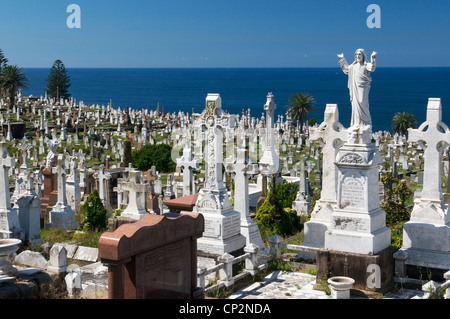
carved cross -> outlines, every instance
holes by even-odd
[[[198,161],[192,157],[192,152],[190,147],[185,147],[183,150],[183,156],[177,159],[177,166],[183,168],[183,196],[187,196],[192,194],[193,190],[192,183],[193,179],[192,170],[194,169],[198,169],[199,167]]]
[[[441,100],[438,98],[430,98],[427,107],[427,114],[426,121],[417,129],[408,128],[408,142],[418,142],[424,150],[424,178],[421,199],[443,202],[443,196],[441,186],[441,164],[440,166],[442,152],[450,141],[450,132],[448,127],[442,121],[442,113]],[[424,141],[426,145],[423,144]]]
[[[246,148],[239,148],[237,151],[237,160],[233,163],[227,163],[226,170],[235,174],[234,207],[236,211],[240,212],[242,221],[243,220],[249,217],[249,203],[248,182],[249,176],[258,173],[258,165],[250,163],[246,155]]]
[[[309,139],[313,141],[318,141],[322,148],[323,160],[324,165],[330,165],[335,162],[337,154],[340,148],[347,139],[347,131],[339,121],[339,112],[336,104],[327,104],[324,115],[324,121],[318,128],[310,127],[310,135]],[[338,171],[333,164],[332,169],[328,169],[328,167],[324,167],[323,171],[322,182],[321,200],[327,200],[336,201],[337,197],[337,181]]]
[[[6,147],[6,143],[3,139],[0,142],[0,190],[3,194],[0,197],[0,210],[7,210],[11,209],[11,205],[9,191],[9,169],[15,165],[15,159],[9,155]]]
[[[107,200],[106,199],[106,181],[110,179],[112,177],[111,174],[107,173],[103,164],[101,164],[99,170],[99,171],[94,174],[94,178],[98,180],[99,182],[99,188],[98,190],[99,194],[99,198],[103,201]]]
[[[221,190],[225,188],[222,178],[223,148],[223,130],[234,127],[235,121],[235,116],[224,114],[224,111],[220,109],[220,97],[216,100],[209,100],[216,97],[213,95],[207,97],[207,106],[200,119],[200,126],[205,130],[206,142],[206,155],[205,159],[206,163],[205,184],[205,189],[216,191]]]
[[[52,168],[52,172],[57,175],[57,203],[58,207],[63,207],[67,206],[66,193],[66,173],[67,175],[64,158],[63,154],[59,154],[57,160],[57,166]]]

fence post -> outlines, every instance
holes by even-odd
[[[232,272],[233,262],[235,258],[230,254],[226,253],[222,254],[224,255],[219,256],[218,261],[220,263],[224,263],[224,269],[219,271],[219,279],[224,282],[225,286],[229,286],[234,284],[234,279],[232,279],[233,275]]]
[[[251,243],[243,248],[245,253],[251,253],[250,258],[246,258],[245,263],[245,270],[251,274],[252,276],[255,275],[256,271],[258,267],[258,257],[257,255],[259,248],[258,246],[252,243]]]
[[[199,288],[205,289],[205,277],[206,270],[207,270],[205,266],[201,266],[201,265],[197,267],[197,283]]]
[[[450,299],[450,284],[449,286],[450,280],[450,271],[446,271],[448,272],[444,273],[444,279],[446,280],[445,284],[447,284],[446,292],[444,298],[446,299]]]
[[[270,254],[272,257],[273,258],[279,258],[281,257],[281,253],[280,244],[282,243],[283,239],[281,236],[277,235],[272,235],[268,240],[270,247]]]

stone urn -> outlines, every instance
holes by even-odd
[[[17,274],[17,269],[12,265],[11,260],[13,260],[16,254],[16,252],[19,248],[19,246],[22,242],[21,240],[13,238],[7,239],[0,239],[0,277],[5,276],[13,276]]]
[[[350,290],[355,282],[355,280],[349,277],[341,276],[336,276],[328,279],[328,283],[330,284],[331,288],[331,295],[333,299],[350,299]]]

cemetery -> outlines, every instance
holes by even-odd
[[[252,290],[268,298],[277,298],[278,294],[264,292],[276,276],[294,285],[310,286],[307,293],[298,288],[284,293],[279,297],[334,299],[365,298],[450,298],[450,215],[448,211],[450,196],[450,132],[442,117],[441,99],[432,97],[423,108],[427,120],[416,129],[410,128],[406,136],[385,131],[372,132],[367,99],[358,99],[352,107],[352,125],[347,128],[342,125],[338,104],[326,104],[323,121],[301,127],[288,115],[275,117],[276,97],[269,91],[259,117],[251,116],[250,110],[237,114],[228,113],[219,93],[207,93],[202,113],[164,113],[160,108],[139,110],[101,105],[88,105],[74,99],[28,98],[18,94],[16,105],[0,102],[0,119],[3,136],[0,142],[0,282],[0,298],[173,299],[252,298]],[[343,57],[339,63],[346,74],[352,71]],[[162,161],[154,165],[149,157],[154,153]]]

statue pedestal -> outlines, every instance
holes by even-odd
[[[369,255],[375,254],[390,246],[391,239],[390,230],[385,224],[385,212],[380,208],[378,196],[373,196],[379,192],[379,178],[378,167],[382,160],[375,145],[370,141],[371,131],[363,128],[362,129],[350,131],[348,141],[339,151],[335,164],[338,169],[337,207],[331,215],[331,224],[325,235],[325,249]]]

